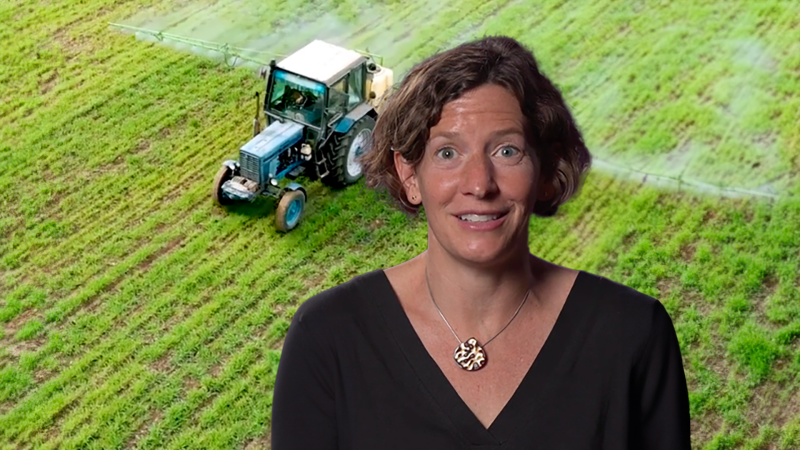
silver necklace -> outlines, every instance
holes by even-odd
[[[469,371],[476,371],[482,368],[486,365],[488,358],[484,348],[497,337],[511,324],[518,314],[522,307],[526,302],[530,292],[530,287],[526,292],[520,304],[508,322],[491,338],[481,345],[474,336],[464,341],[461,340],[438,306],[431,291],[427,270],[426,268],[425,275],[426,285],[432,302],[436,310],[456,339],[458,343],[454,353],[454,361],[463,369]]]

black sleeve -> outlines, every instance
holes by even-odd
[[[678,340],[671,319],[661,303],[654,301],[650,321],[650,335],[639,357],[633,372],[633,396],[635,416],[632,430],[636,436],[635,441],[641,444],[633,447],[651,450],[691,450],[688,393]]]
[[[302,319],[303,315],[299,310],[295,315],[286,336],[277,373],[273,396],[271,432],[271,446],[273,450],[309,449],[320,450],[332,450],[337,448],[333,378],[335,363],[332,349],[326,349],[314,335],[313,325]]]

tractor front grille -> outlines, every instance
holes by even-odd
[[[259,161],[257,157],[245,152],[240,152],[240,161],[241,175],[260,184],[261,182],[260,178]]]

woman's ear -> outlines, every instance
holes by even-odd
[[[410,163],[398,152],[393,152],[395,169],[404,188],[408,203],[412,205],[419,205],[421,202],[421,195],[417,183],[415,167]]]

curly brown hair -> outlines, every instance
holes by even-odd
[[[542,74],[532,53],[513,38],[496,36],[484,38],[463,44],[429,58],[414,67],[406,76],[396,92],[391,95],[373,130],[371,150],[361,158],[367,186],[377,190],[385,190],[398,202],[401,209],[414,214],[420,208],[408,202],[404,188],[395,169],[393,152],[397,152],[415,168],[421,162],[429,135],[429,130],[439,122],[444,105],[459,98],[466,92],[486,84],[494,84],[505,88],[517,98],[528,125],[526,135],[541,164],[540,173],[551,187],[549,199],[537,201],[532,212],[540,217],[552,216],[578,189],[590,165],[591,158],[573,118],[559,91],[546,76]]]

